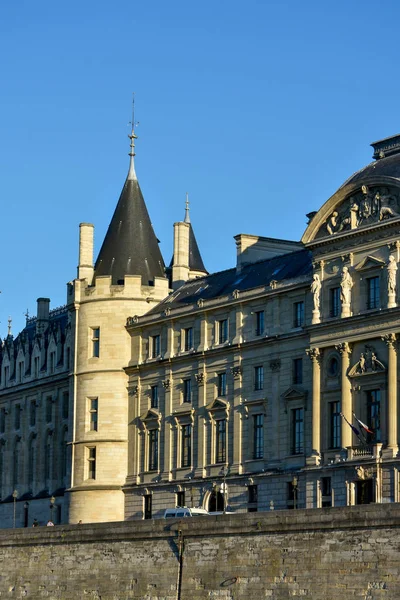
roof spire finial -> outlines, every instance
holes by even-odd
[[[130,158],[130,165],[128,175],[128,180],[136,180],[137,178],[135,170],[134,162],[135,152],[135,145],[134,141],[137,137],[134,132],[135,123],[137,126],[139,124],[135,122],[134,117],[134,94],[133,92],[132,105],[132,121],[130,122],[131,126],[131,134],[127,136],[129,137],[131,141],[130,146],[130,150],[129,154]]]
[[[184,221],[186,223],[190,223],[189,208],[189,203],[188,192],[186,192],[185,212],[185,216]]]
[[[11,333],[11,329],[12,319],[9,315],[8,322],[8,336],[9,336],[13,335]]]

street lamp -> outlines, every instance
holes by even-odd
[[[293,498],[293,508],[296,509],[297,509],[297,496],[298,482],[298,478],[295,476],[294,475],[292,480]]]
[[[25,528],[28,527],[28,519],[29,507],[29,503],[27,502],[25,502],[23,508],[24,506],[24,526]]]
[[[15,489],[12,494],[13,500],[13,528],[15,528],[16,524],[16,502],[18,495],[18,491]]]
[[[226,508],[227,502],[226,504],[227,491],[226,476],[228,475],[229,471],[229,467],[225,466],[223,466],[220,472],[220,476],[221,474],[223,478],[222,490],[223,496],[223,514],[226,514]]]
[[[54,496],[51,496],[50,500],[50,504],[49,509],[50,507],[50,519],[53,523],[53,513],[54,505],[56,500]]]

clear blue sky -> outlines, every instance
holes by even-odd
[[[62,2],[25,0],[1,3],[0,13],[1,86],[0,91],[0,175],[2,214],[2,252],[0,286],[0,336],[6,336],[8,315],[12,315],[14,336],[23,327],[26,308],[35,315],[37,296],[51,297],[51,308],[65,303],[65,283],[76,276],[79,222],[94,222],[97,254],[128,171],[128,128],[133,90],[136,94],[136,117],[139,121],[136,166],[139,179],[166,263],[172,253],[172,223],[184,217],[185,192],[190,194],[192,223],[208,271],[221,270],[235,265],[234,235],[240,232],[299,240],[306,226],[305,213],[318,209],[349,175],[371,161],[370,142],[400,132],[400,93],[398,29],[400,10],[399,2],[295,0],[120,0],[116,2],[92,0]]]

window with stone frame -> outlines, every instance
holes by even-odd
[[[96,478],[96,447],[92,446],[94,447],[87,447],[86,452],[87,450],[87,468],[88,476],[87,478],[91,480],[95,480]]]
[[[157,334],[150,337],[150,358],[156,358],[160,356],[161,354],[161,339],[159,334]]]
[[[259,391],[263,389],[264,387],[264,369],[262,365],[260,365],[254,367],[254,389],[255,391]]]
[[[293,326],[296,328],[303,327],[305,322],[304,315],[304,301],[299,301],[294,303],[293,308]]]
[[[367,290],[367,309],[376,309],[380,307],[380,276],[374,276],[366,278]]]
[[[259,459],[263,458],[264,452],[264,414],[254,414],[253,417],[253,459]]]
[[[302,358],[294,358],[292,364],[292,380],[293,384],[297,385],[301,385],[303,382],[303,362]]]
[[[226,419],[218,419],[215,423],[216,440],[215,447],[215,463],[226,463]]]
[[[19,430],[21,426],[21,406],[19,403],[14,405],[14,428],[15,430]]]
[[[291,454],[295,455],[298,454],[302,454],[304,451],[304,408],[299,407],[291,409]]]
[[[159,429],[151,429],[148,433],[148,471],[154,471],[158,469],[158,451],[159,433]]]
[[[321,497],[321,507],[323,508],[332,506],[332,490],[331,477],[321,477],[320,483]]]
[[[89,407],[89,430],[92,431],[98,431],[98,398],[96,397],[94,398],[90,398],[88,399]]]
[[[52,422],[53,416],[53,400],[52,396],[47,396],[46,399],[46,405],[45,403],[46,409],[46,422],[48,423]]]
[[[341,447],[341,427],[342,423],[341,410],[341,402],[337,400],[329,403],[329,448],[336,449]]]
[[[64,391],[62,395],[62,418],[64,419],[68,419],[69,413],[69,393],[68,391]]]
[[[380,443],[382,439],[381,432],[381,393],[380,389],[372,389],[366,390],[367,410],[367,422],[366,424],[373,433],[366,433],[366,440],[368,444]]]
[[[191,378],[187,378],[182,381],[183,387],[183,398],[182,398],[184,403],[191,403],[192,401],[192,383]]]
[[[228,320],[226,319],[222,319],[217,322],[217,343],[220,344],[227,342],[228,338]]]
[[[158,409],[159,405],[159,392],[158,385],[152,385],[150,389],[150,404],[151,408],[153,408]]]
[[[150,494],[145,494],[143,498],[144,506],[143,512],[144,516],[144,519],[151,519],[152,517],[152,495]]]
[[[258,486],[253,484],[249,485],[248,486],[248,512],[257,512],[258,510]]]
[[[217,375],[217,396],[220,397],[225,397],[227,392],[227,381],[226,372],[222,372]]]
[[[29,408],[29,423],[30,427],[34,427],[36,424],[36,418],[37,408],[36,399],[32,399],[30,403]]]
[[[181,508],[185,507],[185,491],[183,490],[176,492],[176,507]]]
[[[188,327],[183,330],[183,335],[184,339],[183,350],[187,352],[193,349],[193,329],[192,327]]]
[[[192,436],[192,424],[184,424],[181,428],[181,467],[190,467],[191,465]]]
[[[265,326],[265,314],[263,310],[261,311],[256,311],[255,314],[255,322],[256,320],[255,326],[256,324],[255,330],[255,334],[256,336],[260,336],[264,334]]]
[[[91,357],[96,358],[100,357],[100,327],[92,327],[91,330]]]
[[[341,310],[340,287],[337,286],[329,289],[329,316],[333,318],[338,317],[340,314]]]

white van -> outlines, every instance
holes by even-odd
[[[177,518],[195,517],[200,516],[207,516],[210,514],[205,509],[199,508],[195,508],[178,507],[171,509],[166,509],[164,513],[164,519]]]

